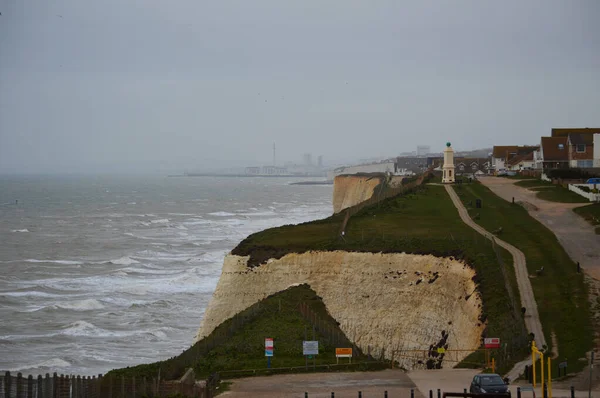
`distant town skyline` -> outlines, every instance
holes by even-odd
[[[332,165],[353,159],[390,156],[427,144],[435,151],[451,140],[455,148],[466,150],[496,145],[533,144],[554,127],[600,126],[600,78],[600,53],[598,49],[600,2],[593,0],[570,2],[547,0],[488,2],[363,2],[352,0],[285,2],[271,0],[216,2],[146,0],[142,3],[117,0],[86,2],[75,0],[7,0],[0,7],[0,173],[125,172],[167,172],[195,168],[238,167],[272,160],[272,142],[277,142],[277,159],[296,159],[305,153],[322,156]]]

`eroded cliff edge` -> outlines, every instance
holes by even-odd
[[[335,177],[334,181],[333,198],[333,203],[334,213],[338,213],[343,210],[365,201],[372,197],[377,186],[381,184],[385,178],[383,175],[379,176],[351,175],[341,175]]]
[[[363,350],[378,354],[383,349],[387,358],[393,350],[426,349],[431,345],[439,342],[444,332],[448,337],[446,343],[449,349],[467,349],[478,347],[485,324],[480,321],[482,303],[473,281],[475,273],[466,263],[450,258],[440,258],[430,255],[417,255],[401,253],[370,253],[335,251],[327,252],[313,251],[300,254],[290,253],[277,260],[270,260],[261,266],[252,268],[247,265],[248,257],[232,255],[226,257],[219,282],[203,318],[197,339],[206,336],[222,322],[265,297],[285,289],[294,284],[307,283],[321,296],[330,313],[340,324],[342,331]],[[400,364],[409,368],[413,362],[399,357]],[[462,359],[469,353],[465,351],[458,359]]]

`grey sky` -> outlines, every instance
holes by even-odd
[[[165,171],[265,164],[270,161],[273,140],[277,143],[279,160],[300,160],[303,151],[324,155],[326,162],[373,156],[392,156],[425,143],[440,151],[448,139],[460,150],[503,144],[534,144],[554,126],[600,127],[600,4],[599,0],[580,1],[310,1],[86,0],[0,0],[0,172],[129,171]]]

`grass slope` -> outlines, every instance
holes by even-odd
[[[559,185],[556,185],[549,182],[536,179],[525,179],[515,183],[515,185],[528,188],[534,191],[538,191],[536,196],[541,199],[554,202],[569,203],[585,203],[589,201],[587,199]]]
[[[274,339],[274,356],[272,360],[272,368],[305,366],[305,360],[302,354],[302,343],[306,333],[309,340],[313,339],[313,325],[299,312],[299,305],[305,302],[319,319],[318,326],[315,330],[315,336],[319,343],[319,354],[315,359],[316,365],[336,363],[335,347],[352,347],[346,336],[340,331],[337,323],[328,313],[320,297],[306,285],[300,285],[288,289],[265,299],[242,312],[235,317],[224,322],[207,337],[176,357],[159,362],[109,371],[108,376],[131,376],[152,378],[157,376],[160,368],[161,379],[171,380],[181,377],[188,368],[193,367],[197,378],[205,377],[214,372],[223,372],[236,370],[263,369],[267,367],[267,360],[265,356],[265,338],[269,337]],[[355,350],[354,362],[366,361],[368,357]]]
[[[580,370],[586,364],[579,361],[592,346],[592,329],[590,321],[590,310],[587,298],[587,290],[582,274],[576,274],[576,266],[564,250],[553,233],[540,223],[531,217],[524,208],[510,203],[497,196],[481,184],[473,184],[457,190],[462,201],[468,206],[478,198],[482,199],[483,207],[479,209],[471,208],[469,213],[480,215],[474,220],[490,232],[502,227],[500,238],[519,248],[526,256],[529,275],[536,275],[536,270],[544,267],[543,275],[530,279],[537,302],[539,312],[548,344],[552,344],[551,334],[555,332],[561,361],[566,358],[569,364],[569,369]]]
[[[389,199],[378,204],[364,209],[349,219],[344,238],[339,237],[339,224],[343,218],[337,215],[327,219],[295,226],[288,226],[266,230],[252,235],[242,242],[232,253],[236,254],[266,257],[271,254],[281,257],[284,253],[314,250],[339,250],[363,252],[401,252],[447,256],[463,259],[477,271],[477,280],[483,299],[485,317],[488,323],[487,336],[499,337],[509,344],[508,351],[512,351],[513,359],[497,359],[505,365],[525,354],[522,347],[528,343],[522,340],[523,323],[521,318],[514,319],[512,309],[496,254],[489,241],[464,224],[443,187],[429,185],[404,195]],[[513,276],[509,282],[514,295],[518,298],[516,283]],[[510,254],[499,248],[501,258],[510,259]],[[508,275],[514,275],[512,261],[508,261]],[[468,358],[473,363],[478,358]]]
[[[597,234],[600,234],[600,218],[600,203],[597,203],[586,206],[578,207],[572,210],[591,224],[597,226],[595,230]]]
[[[555,187],[557,188],[540,191],[535,195],[541,199],[554,202],[569,203],[589,203],[589,200],[567,189],[560,186]]]

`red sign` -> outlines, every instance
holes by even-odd
[[[500,348],[500,339],[498,338],[485,338],[484,341],[484,347],[487,348]]]

